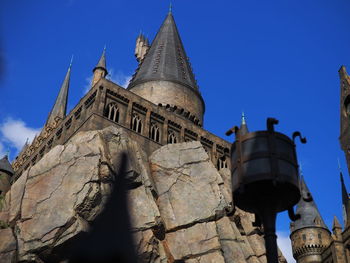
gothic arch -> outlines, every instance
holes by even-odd
[[[131,129],[139,133],[143,132],[142,131],[142,124],[141,119],[137,113],[133,113],[132,121],[131,125]]]
[[[160,142],[160,130],[156,123],[154,122],[151,123],[150,134],[150,138],[155,141],[158,142]]]
[[[117,107],[116,103],[111,102],[113,103],[109,103],[106,110],[106,117],[111,120],[118,123],[119,122],[120,112],[118,106]]]
[[[170,144],[174,144],[178,142],[177,136],[176,135],[174,131],[170,130],[168,133],[168,143]]]
[[[219,157],[217,161],[217,169],[219,170],[224,168],[228,168],[228,164],[227,163],[226,157],[224,155],[220,157]]]

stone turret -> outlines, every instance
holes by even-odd
[[[91,86],[92,88],[101,78],[105,78],[107,76],[108,72],[106,66],[106,58],[105,51],[106,53],[106,48],[104,48],[101,56],[99,60],[97,65],[96,66],[93,70],[93,76]]]
[[[14,172],[12,167],[8,159],[8,156],[6,155],[1,159],[0,160],[0,195],[4,195],[10,188],[11,177],[13,176]]]
[[[141,62],[145,56],[148,51],[150,46],[149,47],[149,42],[148,38],[146,38],[141,32],[138,37],[137,36],[135,51],[135,56],[138,62]]]
[[[321,253],[330,245],[331,239],[331,234],[324,222],[321,216],[310,192],[303,178],[301,180],[301,198],[297,206],[296,213],[300,215],[300,218],[294,222],[292,222],[290,227],[291,233],[290,237],[292,242],[293,257],[297,260],[298,263],[315,263],[322,262]]]
[[[196,124],[202,126],[205,107],[203,99],[200,93],[190,64],[177,29],[172,13],[170,11],[159,30],[149,49],[146,47],[147,53],[143,59],[144,52],[142,46],[147,45],[147,41],[142,34],[137,38],[135,54],[141,62],[132,79],[128,87],[129,90],[157,105],[164,106],[178,113],[187,117]]]
[[[332,229],[333,235],[333,239],[341,242],[342,240],[342,228],[336,216],[334,216]]]

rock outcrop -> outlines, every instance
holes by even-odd
[[[132,234],[138,257],[145,262],[242,262],[261,263],[266,262],[264,244],[260,230],[252,227],[253,216],[233,208],[230,192],[230,178],[228,169],[222,169],[219,173],[213,165],[204,149],[199,142],[191,142],[167,145],[158,149],[150,157],[143,151],[142,147],[130,138],[125,130],[112,126],[102,130],[77,133],[67,144],[54,147],[36,164],[26,171],[21,176],[12,186],[2,203],[0,214],[0,262],[42,262],[62,259],[56,249],[65,245],[82,233],[88,232],[91,224],[103,209],[111,192],[115,173],[118,168],[113,161],[122,152],[126,152],[129,158],[127,170],[128,192],[128,207],[131,219]],[[279,262],[285,262],[282,254]]]

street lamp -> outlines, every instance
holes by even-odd
[[[236,140],[232,145],[231,154],[231,163],[232,191],[234,204],[242,210],[256,214],[257,222],[261,222],[263,226],[267,260],[270,263],[278,263],[278,256],[275,230],[276,218],[277,213],[282,211],[287,210],[292,221],[298,219],[294,213],[293,206],[300,200],[299,176],[297,159],[294,140],[299,136],[302,143],[306,143],[306,139],[301,137],[300,132],[293,132],[293,141],[287,136],[281,133],[274,131],[274,126],[279,121],[273,118],[267,118],[267,130],[241,134],[240,129],[236,126],[229,130],[225,135],[230,135],[235,132]]]

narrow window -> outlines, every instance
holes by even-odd
[[[107,108],[107,118],[115,122],[119,122],[119,109],[115,103],[110,103]]]
[[[132,130],[133,130],[139,133],[143,132],[142,131],[142,125],[140,117],[139,118],[138,114],[134,113],[133,115],[132,122],[132,128],[131,126]]]
[[[176,135],[174,132],[175,131],[169,131],[168,134],[168,143],[170,144],[174,144],[178,142]]]
[[[152,122],[151,125],[150,134],[150,138],[155,141],[158,142],[160,142],[160,134],[159,127],[155,124],[157,123]]]
[[[217,166],[218,170],[225,168],[228,168],[227,161],[225,156],[220,156],[222,157],[218,158],[217,162]]]

